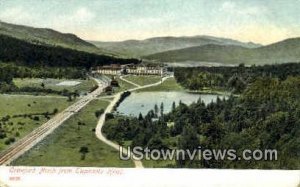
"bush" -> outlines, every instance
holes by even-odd
[[[14,137],[10,137],[12,138],[9,138],[9,140],[11,143],[15,142],[15,138]]]
[[[56,107],[53,111],[53,114],[55,114],[59,111],[58,110]]]
[[[85,158],[85,156],[89,151],[88,147],[84,146],[82,146],[79,151],[81,154],[81,160],[84,160]]]
[[[97,85],[93,86],[89,91],[90,93],[96,90],[96,88],[97,90],[99,86]]]
[[[104,109],[99,109],[101,110],[97,110],[95,113],[96,118],[98,118],[104,113]]]
[[[34,116],[33,119],[35,121],[39,121],[41,119],[37,116]]]
[[[4,143],[7,145],[11,144],[11,143],[15,142],[15,138],[13,137],[9,137],[11,138],[6,139]]]
[[[115,116],[111,113],[108,113],[107,112],[106,117],[107,120],[115,118],[113,117]]]
[[[17,131],[15,134],[16,137],[19,137],[20,135],[19,131],[18,133]]]
[[[0,131],[0,139],[2,139],[6,138],[6,133],[4,131]]]
[[[10,143],[10,140],[8,138],[7,141],[6,139],[4,143],[7,145],[11,144]]]

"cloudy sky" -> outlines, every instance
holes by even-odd
[[[0,20],[7,22],[32,26],[37,27],[46,27],[67,33],[75,33],[80,37],[88,40],[117,41],[129,39],[143,39],[158,36],[178,36],[209,35],[232,38],[247,42],[250,41],[267,44],[291,37],[296,37],[300,36],[300,0],[0,0]]]

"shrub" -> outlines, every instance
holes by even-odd
[[[39,121],[41,119],[37,116],[34,116],[33,119],[35,121]]]
[[[96,118],[98,118],[104,113],[104,109],[99,109],[101,110],[97,110],[95,113]]]
[[[108,113],[107,112],[106,117],[107,120],[115,118],[113,117],[115,116],[111,113]]]

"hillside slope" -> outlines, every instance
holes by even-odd
[[[300,61],[300,38],[292,38],[276,43],[266,46],[255,48],[247,48],[239,46],[232,46],[210,45],[194,47],[186,48],[184,49],[167,51],[167,52],[158,53],[146,56],[144,58],[152,60],[167,62],[182,62],[186,61],[203,62],[215,62],[227,64],[236,64],[240,63],[251,64],[264,64],[277,63],[296,62]]]
[[[116,63],[121,64],[134,63],[138,63],[138,60],[134,59],[122,59],[104,55],[100,55],[93,53],[84,52],[58,46],[49,46],[33,44],[16,38],[5,35],[0,35],[0,62],[9,62],[16,63],[20,65],[33,66],[41,66],[70,67],[76,67],[89,68],[93,66],[103,65],[107,64]]]
[[[144,40],[129,40],[121,42],[104,42],[90,41],[98,47],[121,54],[132,57],[139,57],[161,52],[178,49],[182,49],[184,48],[198,46],[202,46],[210,44],[221,45],[230,45],[241,46],[245,47],[250,48],[260,47],[262,45],[251,43],[245,43],[235,40],[230,39],[213,37],[209,36],[195,36],[191,37],[162,37],[152,38]]]
[[[3,22],[0,21],[0,35],[5,35],[13,37],[31,43],[40,45],[55,46],[60,46],[66,48],[74,49],[76,50],[95,53],[100,54],[110,54],[110,52],[98,48],[94,45],[81,39],[75,35],[73,34],[67,34],[61,33],[51,29],[43,28],[35,28],[26,26],[11,24]]]

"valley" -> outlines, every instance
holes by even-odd
[[[299,101],[299,79],[300,73],[299,38],[292,38],[269,45],[264,45],[230,39],[209,36],[173,37],[158,37],[141,40],[131,40],[120,42],[85,41],[74,35],[60,33],[50,29],[34,28],[0,22],[0,42],[4,44],[0,46],[0,159],[2,165],[49,166],[110,167],[191,168],[278,169],[294,169],[300,167],[297,157],[299,125],[298,115]],[[200,145],[204,148],[222,147],[227,148],[234,147],[238,152],[249,147],[262,149],[273,148],[280,152],[279,161],[262,162],[201,160],[133,160],[122,161],[119,157],[119,146],[128,146],[164,150],[195,149]],[[132,152],[122,151],[126,155]]]

